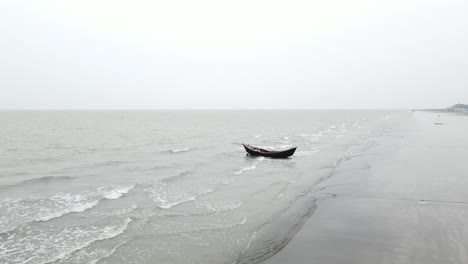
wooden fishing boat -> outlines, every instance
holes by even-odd
[[[243,144],[244,147],[246,151],[249,155],[256,156],[260,156],[274,158],[287,158],[293,155],[297,148],[297,147],[292,148],[285,150],[278,151],[262,149],[263,148],[254,147],[249,145]]]

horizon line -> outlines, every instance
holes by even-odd
[[[23,109],[0,109],[0,111],[254,111],[275,110],[279,111],[310,110],[418,110],[441,109],[447,109],[445,108],[140,108],[107,108],[103,109],[93,108],[80,108],[76,109],[68,108],[53,108],[49,109],[31,108],[25,108]]]

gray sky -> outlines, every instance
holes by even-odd
[[[269,0],[239,0],[233,1],[211,0],[130,1],[102,0],[58,1],[0,0],[0,109],[102,109],[243,108],[407,108],[442,107],[459,102],[468,102],[468,0],[398,0],[388,1],[366,0],[279,1]]]

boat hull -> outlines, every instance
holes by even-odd
[[[287,158],[293,155],[296,151],[297,147],[282,151],[271,151],[258,148],[243,144],[244,147],[247,153],[252,156],[260,156],[272,158]]]

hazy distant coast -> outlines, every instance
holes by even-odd
[[[439,108],[431,109],[415,109],[411,111],[420,111],[439,112],[445,112],[450,113],[454,112],[461,113],[468,113],[468,104],[456,104],[454,105],[449,107],[443,108],[437,109]]]

